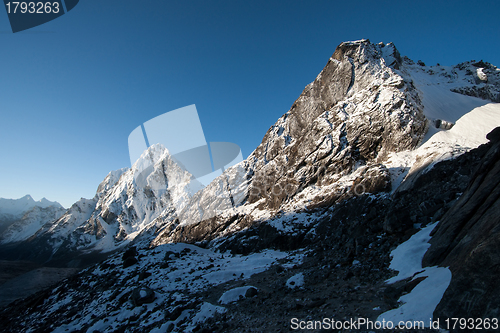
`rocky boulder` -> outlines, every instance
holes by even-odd
[[[130,297],[131,300],[135,306],[140,306],[144,304],[152,303],[155,299],[156,298],[155,293],[153,290],[147,287],[140,287],[135,289],[134,289]]]

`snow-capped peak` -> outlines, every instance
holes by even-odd
[[[151,165],[159,161],[164,159],[168,156],[170,156],[169,150],[162,145],[163,144],[158,143],[152,145],[142,153],[138,160],[133,164],[132,169],[140,172]]]

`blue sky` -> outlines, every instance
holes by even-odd
[[[55,20],[24,32],[12,34],[5,11],[0,11],[1,68],[0,93],[0,198],[18,198],[30,193],[36,201],[43,197],[58,201],[67,207],[81,197],[92,198],[98,185],[109,171],[130,166],[127,139],[133,129],[155,116],[191,104],[196,104],[207,141],[233,142],[241,146],[244,158],[259,144],[268,128],[290,107],[306,85],[321,71],[337,45],[344,41],[368,38],[373,42],[394,42],[402,55],[431,64],[451,65],[472,59],[488,61],[500,67],[499,19],[500,1],[296,1],[252,1],[82,0],[72,11]]]

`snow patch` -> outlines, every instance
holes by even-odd
[[[396,282],[413,276],[413,274],[422,270],[422,258],[430,246],[428,242],[431,239],[430,234],[437,224],[436,222],[435,224],[429,225],[418,232],[405,242],[401,244],[391,252],[392,259],[389,268],[398,271],[398,275],[387,280],[387,283],[391,284]]]
[[[204,302],[201,307],[200,309],[193,319],[193,323],[201,323],[206,321],[207,319],[212,317],[217,313],[221,314],[226,312],[227,310],[226,308],[219,306],[217,306],[207,302]]]
[[[221,304],[227,304],[238,301],[241,299],[246,298],[246,292],[251,288],[256,288],[252,286],[242,286],[244,287],[240,287],[234,288],[223,293],[218,302]]]
[[[303,287],[304,283],[304,276],[302,272],[297,274],[296,274],[288,279],[286,282],[286,286],[291,289],[299,288]]]
[[[401,306],[383,313],[377,319],[377,321],[391,321],[395,323],[402,321],[423,321],[427,328],[432,319],[434,310],[441,300],[451,281],[452,274],[448,268],[435,266],[431,267],[422,268],[422,259],[424,255],[429,247],[430,234],[437,224],[435,223],[424,228],[391,252],[392,260],[389,268],[399,271],[398,275],[388,280],[387,283],[393,283],[413,276],[413,280],[423,277],[425,278],[408,294],[401,296],[398,301],[403,304]]]

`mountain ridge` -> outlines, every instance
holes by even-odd
[[[13,216],[18,217],[23,214],[28,210],[36,206],[41,208],[45,208],[51,206],[59,207],[64,208],[61,204],[56,201],[50,201],[44,197],[36,202],[32,197],[28,194],[18,199],[12,199],[0,198],[0,214],[8,214]]]
[[[498,152],[498,128],[500,124],[500,105],[494,102],[500,92],[500,70],[489,63],[470,61],[454,66],[428,66],[401,56],[394,45],[362,40],[340,44],[316,79],[307,86],[292,106],[267,132],[261,143],[247,159],[230,168],[205,188],[199,188],[192,176],[171,158],[167,149],[156,144],[148,148],[131,168],[110,173],[99,186],[95,198],[78,201],[59,220],[46,224],[25,243],[11,244],[15,251],[32,259],[33,248],[42,262],[75,263],[79,255],[96,255],[101,261],[56,287],[14,304],[0,315],[14,329],[27,326],[32,330],[52,329],[48,323],[62,329],[118,331],[148,330],[153,331],[225,331],[229,329],[259,327],[272,330],[284,329],[283,317],[305,318],[313,311],[324,316],[380,318],[414,320],[430,313],[439,316],[467,316],[467,309],[479,317],[500,315],[496,288],[484,304],[477,300],[486,288],[474,289],[475,280],[486,286],[492,278],[473,262],[463,261],[465,273],[475,268],[474,282],[462,275],[456,259],[480,251],[495,264],[494,247],[481,248],[479,243],[495,244],[498,234],[481,232],[481,224],[495,229],[495,221],[461,213],[464,205],[474,210],[490,193],[477,190],[485,187],[483,179],[498,179],[498,167],[494,162]],[[398,250],[415,262],[408,277],[396,278],[392,264]],[[228,187],[235,198],[230,205],[221,205],[221,195]],[[433,296],[428,281],[438,281],[443,295]],[[244,290],[249,291],[230,304],[221,295],[236,294]],[[454,277],[438,266],[451,261]],[[15,313],[27,308],[31,317],[23,319]],[[422,310],[419,316],[403,311],[408,308]],[[91,294],[81,293],[82,286],[88,286]],[[468,286],[468,296],[461,292],[462,286]],[[452,224],[458,215],[463,221],[456,225]],[[31,248],[23,254],[19,247]]]
[[[181,169],[168,159],[168,149],[155,145],[151,146],[132,167],[110,172],[99,186],[94,199],[85,199],[69,208],[59,220],[39,230],[30,242],[46,249],[38,253],[49,261],[59,251],[111,251],[125,245],[139,235],[155,234],[152,244],[157,245],[172,241],[203,241],[225,235],[249,226],[249,221],[267,219],[279,212],[298,212],[315,207],[328,206],[352,196],[354,192],[371,193],[394,191],[405,178],[414,173],[424,172],[437,161],[458,155],[484,142],[486,133],[495,126],[495,118],[474,133],[474,138],[462,136],[463,142],[456,148],[457,134],[449,139],[431,139],[437,136],[461,131],[436,129],[435,122],[455,124],[459,117],[488,102],[451,92],[465,86],[477,90],[485,89],[492,93],[482,96],[495,99],[494,92],[500,92],[500,70],[487,63],[466,62],[453,67],[425,67],[400,55],[393,43],[373,44],[367,39],[340,44],[316,79],[308,85],[289,110],[268,130],[262,142],[246,160],[227,170],[221,178],[204,188],[188,175],[181,176]],[[228,182],[240,204],[233,206],[221,205],[218,185],[220,181]],[[435,106],[437,99],[452,101],[458,99],[459,103]],[[218,216],[212,217],[212,207],[219,207]],[[165,165],[178,171],[169,173]],[[170,188],[166,181],[170,177],[173,181]],[[207,236],[197,236],[198,231]],[[409,186],[410,180],[402,186]]]

